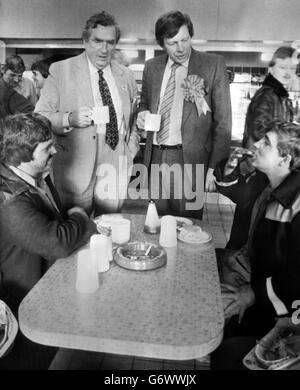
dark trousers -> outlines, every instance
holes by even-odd
[[[152,153],[151,164],[149,168],[149,197],[156,201],[157,210],[160,215],[165,215],[169,214],[182,217],[202,219],[203,214],[204,182],[204,174],[196,176],[195,171],[191,172],[191,176],[187,175],[184,169],[183,153],[182,148],[176,149],[161,149],[157,146],[153,146]],[[191,197],[192,194],[196,192],[196,189],[199,189],[199,196]],[[201,207],[195,206],[195,209],[189,209],[189,207],[194,208],[195,200]],[[171,171],[167,168],[172,166],[179,168]],[[158,167],[162,168],[158,173]],[[198,185],[196,187],[196,180]]]

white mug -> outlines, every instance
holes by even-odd
[[[145,122],[144,129],[147,131],[151,131],[156,132],[160,130],[161,117],[162,116],[158,114],[154,114],[147,112],[145,116]]]
[[[128,242],[130,239],[130,235],[131,221],[128,219],[123,218],[121,219],[115,219],[110,221],[112,229],[112,242],[116,244],[121,245]]]

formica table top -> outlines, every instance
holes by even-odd
[[[178,241],[177,248],[167,249],[167,265],[154,270],[138,271],[124,269],[112,262],[109,271],[99,274],[99,288],[95,293],[89,294],[78,293],[75,287],[76,275],[76,259],[74,255],[56,262],[23,300],[19,308],[19,320],[20,328],[24,335],[35,342],[51,346],[163,359],[186,360],[202,357],[213,351],[222,341],[224,320],[219,280],[213,243],[201,244],[188,244]],[[132,220],[131,241],[144,241],[158,243],[159,234],[145,234],[143,230],[145,219],[145,215],[123,214]],[[209,233],[209,227],[205,222],[193,220]]]

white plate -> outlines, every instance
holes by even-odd
[[[197,244],[202,244],[210,242],[212,239],[212,235],[209,233],[202,231],[203,236],[204,237],[198,240],[186,240],[180,237],[181,236],[181,232],[179,232],[178,236],[178,240],[179,240],[186,243]]]
[[[182,224],[191,225],[193,225],[193,222],[189,219],[182,217],[176,217],[178,216],[175,217],[177,224],[177,228],[181,228],[182,226]]]

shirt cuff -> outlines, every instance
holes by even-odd
[[[288,311],[285,305],[278,297],[275,293],[272,286],[271,277],[270,277],[266,279],[266,283],[267,293],[270,300],[278,316],[288,314]]]
[[[70,126],[69,121],[69,116],[70,112],[67,112],[63,114],[62,124],[64,129],[64,133],[66,133],[74,129]]]

